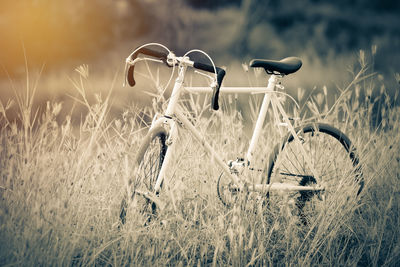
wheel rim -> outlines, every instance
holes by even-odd
[[[153,192],[154,190],[154,186],[158,177],[166,152],[165,139],[165,135],[158,135],[150,142],[148,147],[144,154],[137,171],[135,177],[134,182],[134,187],[139,188]]]
[[[354,149],[350,145],[349,139],[340,133],[336,133],[318,131],[313,128],[304,129],[299,135],[302,142],[302,145],[310,159],[313,167],[319,175],[318,179],[318,183],[326,189],[323,193],[318,193],[309,191],[295,192],[289,194],[295,201],[295,205],[302,221],[306,224],[308,223],[312,214],[333,204],[333,201],[325,201],[330,196],[350,193],[354,195],[361,189],[359,179],[360,173],[360,169]],[[269,173],[268,182],[281,182],[290,183],[298,185],[311,185],[317,183],[317,179],[312,174],[312,172],[299,148],[299,144],[293,138],[289,138],[285,144],[275,150],[274,159],[268,173]]]
[[[134,216],[136,221],[143,222],[144,225],[148,224],[156,215],[157,207],[155,203],[140,193],[149,192],[159,194],[153,190],[162,165],[166,153],[167,147],[165,144],[165,134],[161,133],[155,136],[148,144],[141,158],[138,162],[138,166],[133,177],[131,186],[132,190],[129,202],[125,197],[121,204],[121,211],[120,216],[122,224],[125,224],[127,215],[128,205],[129,203],[129,208],[141,217]]]
[[[133,189],[134,187],[133,196],[133,205],[136,210],[145,217],[148,221],[156,215],[157,208],[155,203],[139,194],[134,191],[144,192],[148,192],[157,193],[154,191],[154,187],[163,163],[166,151],[165,140],[165,135],[157,135],[149,144],[148,148],[145,152],[137,170],[134,180]]]

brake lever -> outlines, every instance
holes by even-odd
[[[216,81],[215,77],[212,76],[204,73],[197,70],[194,71],[194,72],[201,75],[207,77],[205,78],[209,78],[212,83],[216,83]]]

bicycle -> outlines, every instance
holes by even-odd
[[[145,217],[147,223],[157,215],[157,207],[163,206],[159,198],[177,141],[178,128],[183,128],[189,131],[214,160],[222,170],[217,182],[217,194],[224,205],[233,206],[243,194],[254,194],[268,201],[271,192],[283,191],[293,195],[298,212],[303,223],[307,224],[306,204],[310,202],[311,209],[329,193],[334,194],[343,189],[344,184],[354,186],[357,196],[363,188],[362,170],[356,151],[349,138],[337,128],[324,123],[313,122],[302,126],[294,126],[293,119],[288,116],[277,96],[283,88],[281,81],[285,76],[294,73],[302,67],[300,58],[290,57],[278,61],[262,59],[251,60],[250,67],[264,69],[269,76],[267,87],[221,87],[225,72],[222,68],[216,67],[210,56],[202,50],[190,50],[180,58],[162,44],[150,43],[139,47],[126,58],[125,80],[131,87],[136,84],[134,77],[134,66],[141,61],[159,62],[173,68],[172,74],[178,67],[178,74],[165,112],[154,116],[150,129],[139,147],[135,161],[136,169],[121,204],[120,221],[125,225],[128,207],[133,204]],[[225,162],[205,139],[180,109],[179,98],[184,91],[191,93],[212,93],[211,106],[214,111],[219,109],[219,93],[229,93],[264,94],[264,96],[246,156]],[[270,105],[288,131],[281,143],[276,144],[269,156],[264,168],[260,169],[252,164],[266,117]],[[210,80],[210,87],[194,87],[184,86],[185,74],[188,68],[194,68]],[[190,53],[202,53],[212,64],[206,64],[190,60]],[[255,183],[253,179],[245,179],[249,172],[258,174],[261,178],[259,183]],[[148,48],[150,46],[160,47],[162,51]]]

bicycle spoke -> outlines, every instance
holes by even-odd
[[[299,185],[309,185],[321,182],[325,189],[323,193],[319,193],[308,191],[302,191],[288,195],[296,199],[296,205],[299,210],[299,214],[303,222],[308,221],[311,214],[305,215],[310,212],[318,205],[321,200],[326,199],[328,193],[335,194],[342,191],[345,185],[356,184],[360,185],[355,174],[356,170],[352,159],[347,151],[346,147],[350,147],[350,144],[345,143],[347,139],[340,140],[344,135],[333,128],[320,124],[317,128],[323,127],[324,132],[316,132],[314,127],[307,126],[301,135],[303,140],[302,145],[305,151],[309,156],[310,162],[306,162],[305,157],[302,153],[299,145],[294,138],[286,142],[282,151],[274,150],[278,151],[278,155],[274,156],[276,164],[270,164],[274,169],[268,171],[271,175],[268,180],[277,178],[280,182],[293,183]],[[315,169],[320,177],[318,181],[313,176],[310,171],[311,167]]]
[[[165,138],[163,134],[156,134],[154,138],[149,143],[143,144],[148,147],[143,150],[143,154],[138,156],[141,158],[137,171],[134,175],[134,183],[132,189],[133,190],[131,199],[132,201],[131,206],[137,213],[142,215],[145,224],[149,223],[151,219],[155,216],[156,208],[155,204],[141,193],[153,192],[155,183],[162,165],[162,164],[166,150],[165,142]],[[121,204],[120,218],[122,223],[125,223],[126,219],[127,209],[126,200],[124,199]],[[141,219],[137,220],[141,222]]]

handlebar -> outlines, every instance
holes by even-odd
[[[213,91],[212,101],[211,105],[214,110],[218,110],[219,108],[219,93],[222,82],[224,77],[226,73],[224,69],[217,67],[215,67],[215,68],[217,72],[217,84],[214,86]],[[194,62],[193,66],[194,68],[209,72],[214,73],[214,66],[209,65],[197,62]]]
[[[144,47],[139,49],[128,58],[127,61],[129,65],[126,76],[128,83],[132,88],[136,83],[134,77],[134,67],[135,61],[139,54],[144,54],[158,59],[165,63],[169,67],[173,67],[168,60],[170,55]],[[219,105],[218,101],[219,97],[219,90],[226,72],[221,68],[206,64],[203,63],[190,61],[190,65],[194,68],[212,73],[216,73],[217,78],[216,83],[213,87],[213,92],[212,101],[211,105],[214,110],[219,110]],[[175,62],[174,60],[171,62]]]
[[[166,53],[160,52],[151,49],[145,48],[147,47],[142,47],[131,56],[132,57],[127,59],[127,60],[131,60],[134,62],[137,57],[139,54],[143,54],[157,58],[161,60],[166,63],[168,55]],[[134,77],[134,64],[130,64],[128,70],[127,75],[126,79],[127,78],[128,83],[132,88],[136,83]]]

